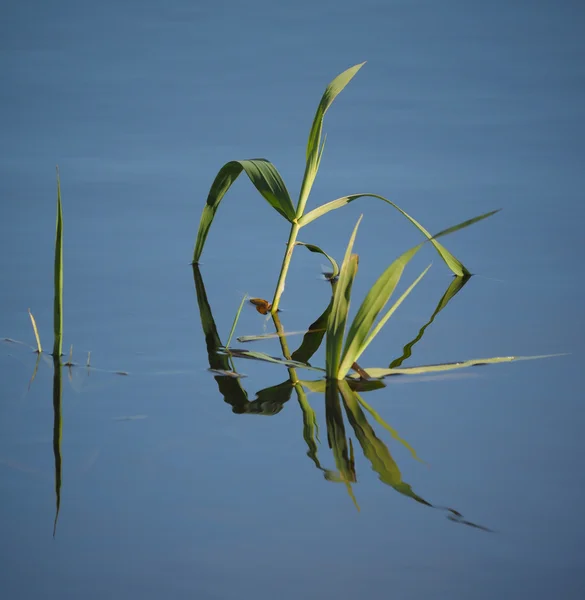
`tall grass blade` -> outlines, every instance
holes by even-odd
[[[286,186],[276,168],[268,161],[264,159],[249,159],[251,160],[234,161],[228,162],[221,168],[212,185],[200,221],[193,256],[193,264],[198,263],[213,219],[221,201],[228,190],[241,173],[243,169],[255,187],[273,208],[291,223],[295,218],[295,211]]]
[[[28,311],[37,345],[36,351],[37,355],[42,353],[42,348],[38,331],[37,325],[34,317],[29,308]]]
[[[225,349],[228,349],[230,344],[238,322],[241,314],[242,309],[248,297],[246,293],[243,297],[236,314],[230,331],[228,339],[225,346]]]
[[[366,63],[362,63],[354,66],[343,72],[331,81],[325,90],[318,107],[312,124],[308,139],[306,154],[306,166],[301,188],[296,214],[298,218],[302,216],[320,164],[324,148],[325,141],[321,142],[324,116],[337,96],[347,85],[359,70]]]
[[[412,353],[412,349],[422,338],[426,330],[434,321],[436,317],[448,304],[470,279],[470,275],[465,277],[454,277],[438,304],[430,318],[424,326],[419,331],[416,337],[404,346],[402,355],[394,360],[389,366],[389,368],[397,368],[401,366],[404,361],[411,357]]]
[[[53,402],[54,414],[53,437],[53,446],[55,470],[55,486],[56,508],[53,531],[53,537],[55,537],[60,508],[61,496],[62,474],[62,458],[61,451],[62,429],[62,412],[61,408],[62,402],[62,379],[60,355],[53,355],[53,365],[54,369],[53,384]]]
[[[435,247],[440,256],[455,275],[460,276],[470,275],[470,273],[465,266],[434,238],[440,235],[433,236],[417,221],[393,202],[380,195],[368,193],[363,193],[343,197],[325,204],[311,211],[303,216],[299,221],[299,225],[303,227],[318,218],[331,211],[342,207],[360,198],[366,197],[370,197],[379,199],[395,208],[417,228]],[[497,209],[465,222],[455,227],[463,228],[495,214]],[[453,231],[446,230],[440,233],[444,235]]]
[[[327,328],[326,351],[326,372],[328,378],[336,379],[339,366],[344,334],[350,304],[351,290],[358,266],[358,256],[352,253],[356,235],[362,216],[360,216],[350,237],[346,250],[333,298],[333,305],[328,319]]]
[[[57,209],[54,266],[54,336],[53,357],[60,357],[62,352],[63,312],[62,297],[63,299],[63,232],[62,209],[59,171],[57,167]]]
[[[317,253],[323,255],[330,263],[332,268],[332,272],[330,277],[327,278],[332,279],[336,279],[339,274],[339,267],[337,263],[333,258],[320,248],[315,245],[297,241],[295,245],[305,246],[310,252]]]

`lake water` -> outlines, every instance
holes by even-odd
[[[273,2],[73,2],[7,2],[0,21],[0,274],[0,336],[35,344],[26,309],[35,313],[44,347],[51,348],[56,163],[60,166],[65,226],[64,345],[83,366],[90,350],[93,370],[63,368],[61,405],[53,403],[53,364],[42,359],[30,384],[37,356],[23,345],[0,343],[0,596],[7,599],[314,598],[394,597],[404,599],[582,598],[585,594],[585,478],[583,471],[585,412],[582,405],[583,310],[585,107],[585,6],[582,2],[432,0]],[[242,380],[214,378],[209,362],[190,261],[201,210],[216,172],[228,160],[263,156],[274,162],[295,196],[303,173],[306,138],[323,88],[337,73],[363,60],[369,61],[326,114],[327,146],[309,207],[351,193],[369,191],[390,197],[433,232],[498,207],[503,212],[443,241],[476,274],[429,327],[404,366],[500,356],[568,353],[560,357],[467,369],[437,376],[392,378],[385,388],[360,394],[392,432],[365,410],[351,412],[318,391],[306,394],[320,429],[316,455],[307,442],[306,416],[282,366],[239,359]],[[219,336],[225,342],[242,294],[271,298],[289,229],[242,177],[227,195],[210,232],[201,267],[202,282]],[[301,240],[318,244],[340,260],[356,217],[365,213],[356,244],[361,267],[352,293],[359,300],[392,259],[420,240],[420,234],[385,204],[365,199],[325,217],[301,232]],[[445,265],[427,247],[405,273],[409,282],[432,260],[434,266],[361,359],[362,366],[387,366],[428,321],[452,279]],[[295,251],[280,316],[287,331],[304,330],[326,307],[330,294],[317,255]],[[246,306],[236,335],[271,333],[271,323]],[[272,340],[247,347],[278,355],[279,345]],[[55,529],[57,464],[60,510]],[[323,366],[323,348],[311,361]]]

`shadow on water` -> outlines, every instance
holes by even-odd
[[[55,485],[56,507],[53,531],[53,536],[55,538],[60,508],[62,475],[62,459],[61,450],[62,428],[62,374],[60,357],[53,357],[53,405],[54,413],[53,436],[53,447],[55,467]]]
[[[414,459],[420,460],[411,446],[366,403],[360,394],[386,387],[382,380],[351,379],[336,381],[300,379],[291,361],[307,364],[320,347],[325,335],[325,328],[332,304],[310,325],[299,347],[290,353],[285,331],[277,313],[272,318],[288,372],[288,378],[279,384],[260,390],[251,402],[233,364],[233,357],[246,357],[241,351],[227,351],[221,341],[207,296],[202,276],[198,266],[193,264],[193,276],[202,326],[206,342],[209,365],[224,401],[231,406],[234,413],[241,414],[274,415],[280,412],[291,397],[294,389],[303,417],[303,437],[307,447],[306,454],[328,482],[342,483],[355,506],[360,509],[352,486],[358,481],[355,464],[355,449],[347,428],[352,431],[365,457],[382,482],[401,494],[425,506],[446,511],[450,520],[486,531],[490,529],[466,520],[454,509],[435,505],[415,493],[409,484],[403,481],[401,471],[384,442],[377,436],[365,413],[367,413],[409,451]],[[316,414],[307,397],[307,392],[324,394],[327,441],[335,462],[335,469],[324,468],[319,457],[319,427]],[[429,320],[414,339],[404,347],[403,355],[391,364],[399,365],[411,355],[412,348],[423,336],[426,329],[470,278],[456,278],[449,286]]]

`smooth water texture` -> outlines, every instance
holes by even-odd
[[[580,389],[583,348],[583,254],[585,126],[584,9],[582,2],[420,1],[201,3],[105,2],[7,2],[0,18],[0,201],[0,335],[34,345],[27,309],[35,313],[44,347],[52,347],[52,293],[56,163],[61,171],[65,238],[64,344],[80,367],[62,369],[62,400],[54,403],[53,362],[42,359],[31,382],[37,356],[25,345],[0,343],[0,594],[2,598],[342,598],[392,596],[403,599],[582,598],[584,593],[585,420]],[[561,357],[460,370],[441,375],[396,378],[360,396],[390,428],[318,391],[308,393],[304,413],[284,367],[237,359],[241,380],[218,378],[211,372],[190,259],[202,206],[217,170],[229,160],[262,156],[274,162],[295,196],[303,173],[306,137],[324,86],[339,72],[363,60],[369,61],[338,98],[324,120],[328,144],[308,207],[351,193],[369,191],[390,197],[434,232],[497,207],[503,212],[443,241],[476,274],[427,329],[405,366],[498,356],[569,353]],[[242,177],[227,195],[210,232],[200,269],[209,310],[224,343],[242,294],[271,298],[289,229]],[[420,240],[418,232],[389,207],[372,199],[338,210],[301,231],[301,237],[340,259],[357,216],[365,214],[355,247],[361,260],[352,308],[391,260]],[[431,270],[361,359],[362,366],[388,366],[431,316],[452,279],[443,262],[427,247],[405,273],[408,283],[432,260]],[[304,330],[327,306],[330,288],[320,277],[319,257],[296,249],[279,315],[287,331]],[[272,323],[246,306],[235,335],[272,333]],[[308,446],[307,405],[314,409],[321,442]],[[279,355],[279,344],[273,340],[246,347]],[[60,505],[55,531],[57,468]],[[305,380],[319,380],[319,373],[298,372]],[[323,367],[322,348],[311,361]],[[83,368],[90,350],[92,370]]]

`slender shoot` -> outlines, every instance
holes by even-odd
[[[54,336],[53,357],[60,357],[62,353],[63,313],[63,306],[62,302],[63,292],[63,233],[62,210],[59,170],[57,166],[57,209],[54,266]]]
[[[42,348],[39,335],[38,330],[35,319],[29,308],[28,311],[29,315],[32,325],[36,341],[37,347],[38,348],[34,351],[38,354],[42,354]]]
[[[227,350],[229,347],[233,336],[242,311],[242,309],[249,295],[244,294],[234,319],[232,326],[225,348]]]

